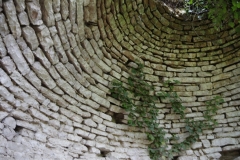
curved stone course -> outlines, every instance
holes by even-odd
[[[9,160],[17,159],[22,160],[50,160],[54,159],[65,160],[113,160],[118,159],[145,160],[149,159],[147,148],[148,142],[145,134],[138,128],[130,127],[126,124],[127,114],[120,106],[120,102],[111,97],[109,89],[112,80],[116,79],[126,82],[129,70],[138,61],[145,65],[146,80],[155,87],[156,92],[165,89],[161,83],[166,80],[178,80],[182,83],[175,88],[183,101],[183,105],[187,107],[187,117],[192,117],[197,120],[202,119],[202,113],[205,109],[204,102],[217,95],[223,96],[225,103],[221,105],[215,118],[219,124],[214,130],[205,130],[199,141],[192,145],[190,149],[182,152],[179,156],[178,160],[198,160],[219,159],[222,151],[240,149],[240,50],[240,36],[235,29],[227,28],[217,32],[209,20],[201,20],[187,21],[180,16],[173,15],[170,8],[162,3],[157,3],[153,0],[138,0],[134,1],[124,0],[0,0],[0,126],[0,159]],[[168,104],[159,102],[159,124],[170,134],[177,133],[181,137],[186,137],[183,120],[177,115],[172,114],[171,108]]]

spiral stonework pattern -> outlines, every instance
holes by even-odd
[[[110,93],[111,82],[114,78],[126,83],[130,68],[135,66],[137,61],[143,63],[146,81],[155,87],[156,92],[165,89],[161,83],[166,80],[178,80],[182,83],[174,88],[183,100],[183,105],[187,107],[187,116],[200,121],[203,117],[203,112],[206,108],[205,102],[217,95],[221,95],[225,101],[219,108],[215,118],[219,124],[212,130],[205,130],[198,141],[187,150],[176,156],[180,160],[197,160],[220,159],[222,152],[240,148],[240,34],[233,28],[225,28],[220,31],[215,30],[213,24],[207,19],[200,20],[196,19],[190,21],[182,16],[176,16],[165,3],[154,0],[0,0],[0,144],[0,160],[7,160],[146,160],[150,160],[147,148],[149,143],[144,132],[139,128],[127,126],[127,114],[121,107],[121,102],[113,98]],[[160,102],[156,105],[161,109],[158,117],[160,126],[164,128],[169,135],[176,134],[182,138],[187,136],[183,122],[178,115],[173,114],[169,104]]]

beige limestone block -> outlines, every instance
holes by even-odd
[[[27,13],[25,11],[20,13],[19,12],[18,17],[19,21],[21,25],[28,26],[30,24]]]
[[[47,121],[45,122],[49,121],[49,118],[34,108],[32,106],[29,110],[30,114],[34,116],[32,117],[35,117],[43,121]]]
[[[82,85],[79,90],[81,94],[85,96],[86,98],[90,98],[92,93],[90,92],[92,91],[90,91],[84,87]]]
[[[67,34],[69,42],[70,42],[71,48],[73,48],[77,47],[77,44],[74,34],[72,34],[71,32]],[[77,56],[77,58],[78,58],[78,57]]]
[[[226,151],[238,149],[240,146],[240,145],[235,145],[231,146],[227,146],[223,147],[223,151]]]
[[[33,53],[29,47],[28,47],[24,50],[22,51],[24,52],[22,52],[24,56],[30,65],[33,65],[34,61],[35,63],[35,58]]]
[[[94,128],[92,128],[91,131],[91,133],[93,133],[97,135],[103,136],[107,136],[107,133]]]
[[[5,127],[2,131],[3,136],[10,141],[12,140],[16,133],[14,130],[14,129],[7,127]]]
[[[216,75],[212,77],[211,78],[212,83],[213,82],[225,79],[227,79],[233,76],[232,72],[228,72],[226,73],[222,73],[218,75]]]
[[[43,29],[39,32],[37,34],[39,40],[42,47],[44,51],[48,51],[50,47],[51,48],[52,47],[54,43],[50,35],[50,32],[47,27],[46,28],[44,24],[44,29]]]
[[[97,127],[97,123],[96,123],[91,119],[86,119],[82,122],[86,125],[91,127],[95,127],[93,128]]]
[[[42,12],[43,17],[42,18],[45,24],[49,27],[53,26],[55,23],[54,15],[53,14],[53,10],[52,5],[53,7],[53,1],[51,0],[42,0],[40,1],[39,1],[41,6]]]
[[[232,117],[239,117],[240,115],[240,111],[233,111],[235,112],[230,112],[226,113],[227,118]]]
[[[80,56],[78,60],[82,69],[83,70],[89,74],[90,75],[92,75],[92,71],[93,73],[92,69],[86,61],[81,57]]]
[[[11,112],[13,109],[13,107],[5,101],[0,100],[0,109],[4,110],[2,111]]]
[[[17,12],[23,12],[24,11],[26,7],[25,4],[25,0],[14,0],[14,2]]]
[[[100,104],[90,99],[87,99],[86,102],[87,105],[94,109],[98,109],[100,106]]]
[[[59,62],[59,58],[57,53],[55,51],[53,46],[52,46],[47,50],[45,52],[47,58],[51,63],[53,65],[57,64]]]
[[[114,151],[115,149],[116,148],[109,145],[101,143],[96,142],[96,148],[100,149],[102,151]]]
[[[4,125],[9,127],[13,129],[17,128],[16,127],[16,120],[12,117],[9,117],[5,118],[2,122]]]
[[[178,157],[178,160],[198,160],[198,157],[196,156],[182,156]]]
[[[197,72],[201,72],[201,67],[186,67],[185,70],[185,72],[195,72],[193,73]]]
[[[3,86],[8,87],[12,86],[13,84],[11,80],[5,72],[5,71],[0,68],[0,82]]]
[[[69,4],[67,0],[61,0],[60,9],[61,7],[61,13],[63,20],[66,20],[69,15]]]
[[[83,4],[84,0],[80,0],[78,1],[77,2],[77,24],[79,29],[78,30],[78,34],[81,41],[84,39],[85,35],[84,27],[84,23],[81,22],[84,22],[84,11]]]
[[[83,152],[87,152],[88,150],[88,148],[87,147],[83,145],[78,143],[75,143],[68,149],[72,152],[78,154]]]
[[[49,143],[53,144],[54,146],[58,146],[59,145],[63,147],[71,147],[69,146],[73,143],[67,140],[55,138],[50,138],[48,139]]]
[[[37,48],[39,44],[37,37],[34,30],[29,26],[27,26],[23,28],[23,36],[25,39],[28,45],[31,49],[32,50],[38,49]]]
[[[83,73],[82,70],[81,66],[80,66],[79,62],[74,56],[70,50],[67,51],[67,55],[69,58],[69,63],[67,63],[65,64],[66,68],[70,71],[68,72],[71,72],[76,79],[77,76],[75,75],[79,75]]]
[[[79,108],[74,105],[69,105],[67,108],[73,112],[81,116],[83,116],[83,111]]]
[[[60,11],[60,0],[53,0],[52,5],[53,3],[53,10],[55,13]]]
[[[29,18],[30,22],[34,25],[39,25],[43,24],[43,22],[41,18],[42,18],[42,14],[41,9],[39,4],[32,2],[27,2],[27,11]]]
[[[61,40],[62,44],[64,44],[68,42],[68,38],[67,38],[65,26],[64,27],[63,21],[58,21],[56,24],[59,35]]]
[[[97,87],[92,85],[91,84],[88,88],[89,90],[95,93],[104,98],[106,98],[106,92],[105,92]]]
[[[70,32],[72,28],[72,27],[71,23],[69,19],[68,19],[64,21],[64,24],[66,31],[67,34],[72,33]]]
[[[56,85],[56,84],[47,71],[39,62],[35,62],[32,66],[34,71],[37,75],[49,89],[53,89]]]
[[[5,87],[1,86],[0,87],[0,95],[6,100],[12,103],[14,103],[15,99],[14,97]]]
[[[222,150],[222,148],[220,147],[213,147],[204,149],[203,148],[203,152],[207,154],[217,152],[221,152]]]
[[[27,74],[30,70],[30,69],[23,56],[18,45],[15,40],[13,36],[12,35],[8,35],[4,37],[4,42],[7,48],[8,52],[12,58],[15,63],[17,67],[20,71],[22,74],[23,75]]]
[[[69,18],[71,22],[71,24],[75,24],[76,20],[76,2],[77,4],[76,0],[70,0],[69,3]]]
[[[75,113],[70,111],[63,108],[60,108],[60,112],[67,117],[75,121],[76,122],[80,123],[84,120],[83,119],[80,115],[75,114]]]
[[[94,73],[90,76],[93,78],[98,82],[104,85],[104,86],[108,86],[108,84],[109,82],[102,77]]]
[[[0,33],[3,37],[8,34],[9,34],[8,24],[6,22],[6,18],[4,14],[2,13],[0,13]]]
[[[222,156],[221,155],[220,153],[210,153],[212,154],[207,154],[207,157],[211,159],[218,159]]]
[[[229,145],[234,145],[238,144],[238,140],[234,138],[218,138],[220,139],[216,139],[212,140],[212,146],[221,146],[219,147]]]
[[[204,66],[200,67],[202,68],[202,71],[212,71],[216,69],[217,68],[213,65],[207,65],[209,66]]]
[[[68,134],[68,138],[67,136],[68,140],[72,141],[77,142],[79,143],[82,139],[82,137],[75,135],[71,134]]]
[[[75,78],[72,76],[65,66],[66,65],[61,64],[63,63],[59,63],[55,65],[55,67],[60,75],[63,76],[66,81],[72,85],[74,85]]]
[[[102,124],[98,124],[97,129],[98,129],[105,132],[106,130],[106,126]]]
[[[16,9],[14,4],[12,0],[8,0],[10,1],[6,1],[3,5],[5,12],[8,22],[8,24],[12,33],[15,39],[16,38],[17,38],[21,36],[21,30],[19,22],[18,24],[18,19],[16,13]]]
[[[92,57],[93,56],[95,52],[91,44],[88,40],[85,39],[82,43],[82,45],[86,50],[90,57],[91,56]]]
[[[90,133],[80,129],[75,129],[74,133],[76,133],[76,134],[81,136],[81,137],[89,139],[88,138],[89,134]]]
[[[102,123],[103,121],[104,120],[100,117],[96,115],[93,115],[91,118],[92,120],[98,123]]]
[[[14,118],[26,121],[31,122],[33,121],[33,119],[30,115],[23,112],[19,110],[15,110],[11,113]]]
[[[0,112],[0,118],[1,122],[5,117],[7,117],[9,113],[1,111]]]
[[[1,37],[0,38],[0,57],[2,57],[6,56],[7,52],[7,51]],[[1,28],[0,31],[1,33]],[[1,17],[0,16],[0,18],[1,18]]]

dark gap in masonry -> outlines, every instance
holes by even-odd
[[[238,157],[240,157],[240,149],[234,149],[236,150],[223,151],[219,153],[222,155],[220,159],[221,160],[233,160]]]

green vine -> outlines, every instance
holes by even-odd
[[[207,13],[208,18],[211,19],[216,29],[222,29],[226,24],[232,28],[236,27],[236,28],[239,33],[240,29],[240,25],[239,27],[240,21],[240,1],[238,0],[184,0],[184,7],[187,12],[193,14],[200,16],[205,15],[202,13]]]
[[[176,154],[183,150],[185,150],[190,147],[190,145],[199,140],[199,136],[204,129],[209,129],[214,127],[218,123],[213,118],[214,114],[216,116],[217,106],[223,103],[223,99],[219,96],[214,97],[214,98],[206,103],[206,110],[203,114],[205,119],[204,121],[194,121],[193,119],[185,117],[185,107],[182,105],[181,100],[177,93],[173,91],[174,85],[179,83],[179,81],[167,81],[163,84],[168,88],[168,92],[162,92],[155,94],[154,87],[145,81],[145,76],[143,72],[143,65],[138,63],[138,67],[132,69],[129,77],[127,87],[124,87],[123,83],[119,81],[115,80],[112,81],[112,86],[111,90],[112,96],[122,102],[122,106],[128,113],[128,125],[133,126],[144,128],[147,135],[148,140],[151,142],[148,147],[149,152],[151,159],[155,160],[162,159],[171,159]],[[180,115],[180,118],[183,119],[186,124],[185,128],[189,135],[183,142],[177,143],[178,137],[174,135],[170,138],[166,137],[166,133],[163,127],[159,127],[159,123],[157,117],[160,109],[156,107],[156,102],[164,99],[168,100],[172,107],[174,113]]]

